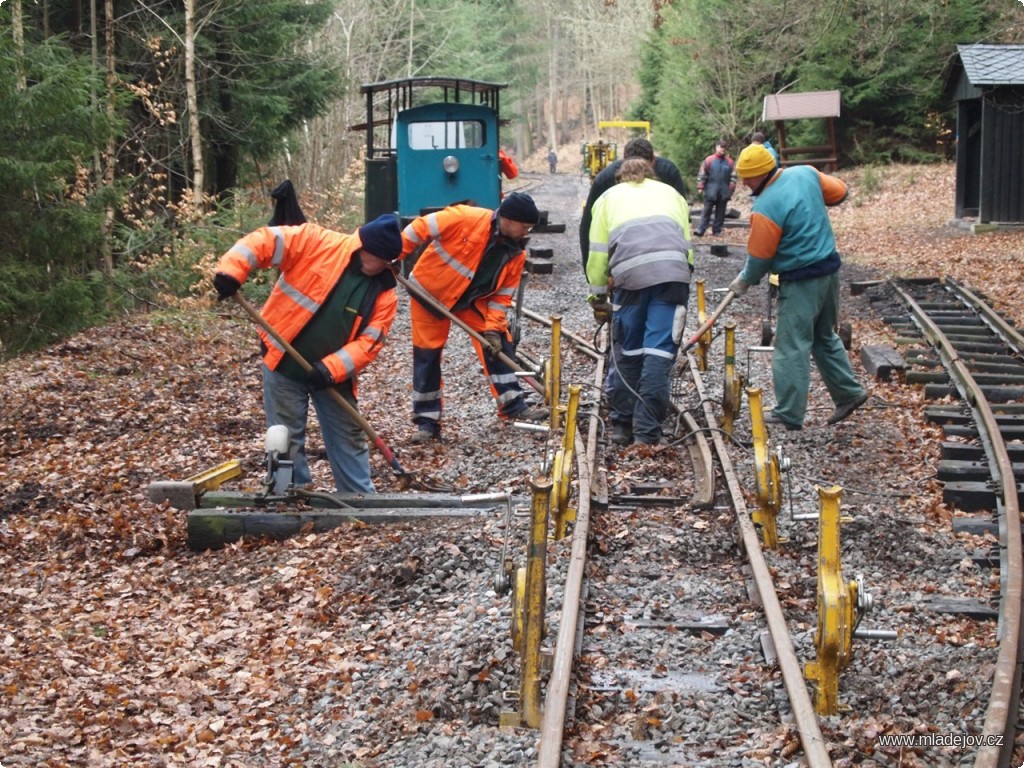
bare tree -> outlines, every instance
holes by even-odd
[[[184,34],[186,103],[188,116],[188,126],[192,163],[192,192],[193,214],[197,215],[203,211],[204,173],[203,154],[195,70],[196,66],[195,45],[195,0],[184,0],[185,18],[185,30]]]

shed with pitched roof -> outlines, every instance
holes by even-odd
[[[956,218],[976,218],[979,223],[1024,223],[1024,45],[957,45],[959,56],[953,70],[954,96],[957,106],[956,181]]]
[[[779,144],[780,163],[783,167],[801,164],[809,164],[828,172],[838,168],[838,152],[834,120],[840,116],[840,91],[834,90],[797,93],[777,93],[764,96],[762,120],[774,122]],[[808,146],[789,146],[786,140],[785,122],[799,119],[825,119],[828,144]]]

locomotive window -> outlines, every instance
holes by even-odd
[[[410,123],[408,127],[408,141],[410,149],[419,150],[457,149],[482,147],[485,142],[484,132],[485,127],[482,121],[435,121]]]

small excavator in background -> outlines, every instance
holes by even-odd
[[[618,158],[618,144],[606,140],[601,136],[594,142],[584,142],[581,146],[581,153],[583,157],[583,171],[591,181],[606,167]],[[613,121],[598,121],[598,130],[600,135],[606,128],[642,129],[646,132],[646,138],[650,139],[650,123],[646,121],[630,121],[617,120]]]

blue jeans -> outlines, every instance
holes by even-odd
[[[631,425],[634,438],[642,442],[655,443],[662,437],[661,424],[667,417],[671,390],[670,375],[678,349],[672,338],[672,328],[676,305],[654,298],[660,291],[660,286],[631,293],[637,303],[619,306],[619,296],[613,295],[614,312],[612,332],[616,342],[613,348],[619,377],[611,396],[611,421]]]
[[[282,424],[288,427],[290,434],[290,457],[293,462],[293,483],[298,486],[311,483],[311,475],[304,449],[309,403],[311,399],[319,422],[336,487],[338,492],[371,493],[375,491],[370,475],[368,446],[365,433],[354,418],[345,411],[328,390],[314,390],[304,383],[298,382],[269,369],[263,365],[264,403],[267,426]],[[350,394],[345,394],[346,400],[355,406],[355,398]]]

